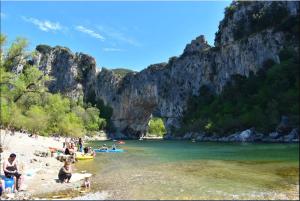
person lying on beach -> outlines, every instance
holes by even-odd
[[[18,167],[16,159],[16,154],[12,153],[7,160],[5,160],[3,165],[3,169],[5,176],[5,177],[9,178],[13,178],[15,182],[16,185],[14,185],[14,191],[17,190],[19,190],[22,183],[22,179],[21,175],[18,171]]]
[[[60,170],[58,176],[60,182],[63,183],[69,183],[72,176],[72,170],[70,162],[67,162],[67,160],[64,164],[64,165]]]

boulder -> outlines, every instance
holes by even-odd
[[[299,139],[299,132],[297,128],[296,128],[292,130],[288,135],[284,136],[284,142],[291,142],[295,140]]]
[[[184,140],[188,140],[192,138],[193,137],[193,133],[191,132],[187,133],[183,136],[183,138]]]
[[[236,133],[232,134],[227,137],[228,141],[233,142],[233,141],[237,141],[239,133]]]
[[[219,138],[219,141],[224,142],[228,142],[229,140],[229,136],[225,136],[221,138]]]
[[[173,140],[174,138],[175,137],[170,134],[167,134],[163,136],[163,139],[168,140]]]
[[[262,140],[264,136],[264,134],[260,133],[255,133],[254,140],[254,141],[258,142],[256,141],[262,141]]]
[[[273,132],[269,134],[269,136],[271,139],[275,139],[279,137],[279,133],[277,132]]]
[[[241,132],[237,137],[237,141],[245,142],[249,142],[254,141],[255,137],[255,131],[254,133],[253,129],[248,129],[246,130]]]
[[[202,132],[198,133],[196,133],[195,136],[196,141],[203,141],[204,136],[205,138],[206,133]]]

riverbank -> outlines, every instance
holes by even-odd
[[[73,174],[69,184],[65,184],[57,183],[57,177],[59,170],[63,165],[63,163],[59,161],[54,157],[52,157],[49,151],[49,147],[62,148],[63,143],[63,139],[39,136],[35,137],[31,137],[27,134],[17,132],[13,135],[9,130],[6,134],[5,130],[1,130],[1,142],[3,145],[3,153],[1,153],[1,168],[2,168],[3,161],[6,160],[11,153],[16,153],[20,171],[24,178],[24,184],[21,189],[24,190],[14,194],[8,193],[2,196],[5,199],[33,199],[42,194],[77,188],[81,185],[82,181],[80,181],[91,174],[88,173],[80,173],[76,172],[76,168],[73,164]],[[42,156],[38,156],[38,153],[49,153]],[[1,170],[1,174],[4,172]]]
[[[164,136],[164,139],[169,140],[190,140],[202,142],[265,142],[270,143],[268,142],[274,143],[272,142],[283,143],[298,143],[299,141],[299,129],[295,128],[290,132],[286,134],[282,134],[277,132],[273,132],[269,134],[263,134],[251,129],[248,129],[244,131],[225,136],[214,134],[209,134],[202,132],[189,132],[182,136],[176,136],[168,135]]]

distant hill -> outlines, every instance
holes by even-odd
[[[134,73],[135,71],[129,69],[121,68],[115,68],[117,69],[112,69],[113,72],[118,75],[122,77],[123,77],[129,73]]]

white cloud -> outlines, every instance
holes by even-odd
[[[52,22],[48,20],[40,20],[35,18],[29,17],[24,17],[23,15],[22,19],[27,22],[31,23],[35,25],[41,30],[46,32],[51,31],[57,31],[62,30],[63,27],[59,24],[61,23],[56,22]]]
[[[0,12],[0,16],[2,20],[3,19],[6,17],[6,14],[2,12]]]
[[[102,40],[102,41],[106,39],[101,35],[93,30],[87,28],[83,26],[80,25],[75,27],[77,31],[79,31],[83,33],[85,33],[91,36],[92,37]]]
[[[131,37],[127,36],[123,33],[115,29],[106,27],[105,28],[102,26],[98,26],[97,28],[110,38],[126,43],[135,46],[139,46],[141,45],[138,41]]]
[[[119,52],[124,50],[117,48],[116,48],[103,48],[103,51],[108,52]]]

